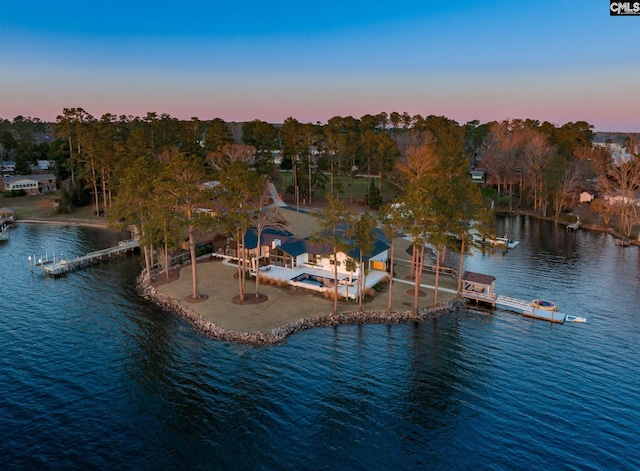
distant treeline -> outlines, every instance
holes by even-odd
[[[425,116],[394,112],[360,116],[335,116],[326,123],[303,123],[291,117],[279,125],[257,120],[240,123],[229,123],[219,118],[204,121],[197,118],[181,120],[166,114],[151,112],[142,117],[108,114],[96,118],[81,108],[65,108],[54,124],[20,116],[10,120],[0,120],[0,159],[16,161],[16,173],[28,173],[30,166],[40,159],[54,160],[58,179],[72,182],[66,189],[76,205],[91,199],[97,207],[106,208],[117,189],[118,176],[115,169],[142,155],[166,162],[179,153],[196,156],[213,168],[220,168],[233,161],[245,161],[260,174],[274,177],[279,170],[291,170],[295,176],[287,191],[300,195],[324,194],[329,183],[327,175],[374,175],[393,183],[401,191],[407,184],[399,168],[418,164],[416,155],[434,154],[440,159],[466,158],[469,168],[480,168],[484,173],[484,185],[495,189],[499,197],[505,197],[509,206],[526,207],[545,215],[551,210],[558,217],[562,210],[575,204],[579,191],[614,191],[606,185],[615,166],[606,145],[593,145],[614,142],[627,149],[627,155],[634,156],[638,153],[638,134],[594,133],[592,125],[584,121],[570,122],[560,126],[529,119],[482,123],[476,120],[462,124],[443,116]]]

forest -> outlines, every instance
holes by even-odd
[[[291,117],[278,125],[259,120],[230,124],[219,118],[181,120],[166,114],[148,113],[143,117],[104,115],[97,119],[81,108],[66,108],[53,124],[22,117],[0,121],[0,160],[15,162],[16,174],[28,173],[37,160],[52,160],[61,190],[57,210],[64,213],[78,206],[92,205],[94,212],[119,227],[135,226],[139,231],[149,274],[155,253],[159,253],[168,271],[170,254],[186,242],[192,258],[193,299],[199,299],[196,259],[198,234],[214,231],[233,235],[239,252],[238,274],[240,297],[244,297],[246,272],[251,255],[242,247],[248,229],[278,225],[277,216],[270,209],[269,182],[283,182],[283,196],[296,205],[319,205],[323,230],[315,239],[333,247],[334,256],[354,243],[366,257],[375,225],[383,226],[391,241],[400,232],[411,234],[414,240],[413,261],[416,268],[424,262],[426,242],[434,247],[437,264],[448,247],[460,253],[460,265],[473,240],[470,227],[482,228],[495,209],[526,211],[559,220],[565,211],[576,205],[582,192],[600,195],[591,205],[629,237],[639,222],[640,162],[636,135],[625,135],[617,145],[627,151],[626,158],[615,160],[608,142],[595,145],[593,126],[581,121],[560,126],[528,119],[485,123],[474,121],[463,124],[442,116],[414,116],[397,112],[351,117],[334,116],[325,123],[302,123]],[[361,209],[353,210],[353,182],[366,181]],[[421,270],[413,270],[416,287],[420,284]],[[363,265],[354,260],[354,270]]]
[[[420,147],[429,147],[442,158],[465,157],[469,170],[476,168],[483,173],[483,189],[500,209],[523,209],[556,218],[576,204],[580,192],[587,191],[597,195],[615,195],[621,201],[634,202],[639,191],[637,134],[623,135],[619,143],[628,153],[628,161],[615,162],[607,145],[595,145],[593,127],[584,121],[559,126],[530,119],[483,123],[476,121],[461,124],[442,116],[423,116],[396,112],[365,115],[359,118],[335,116],[326,123],[302,123],[291,117],[277,125],[258,120],[241,123],[228,123],[219,118],[203,122],[195,117],[187,121],[151,112],[143,117],[106,114],[97,119],[81,108],[65,108],[53,124],[20,115],[12,120],[0,119],[0,160],[16,162],[16,174],[27,174],[38,159],[54,161],[60,188],[64,188],[61,210],[92,203],[96,214],[107,215],[115,197],[121,173],[138,157],[145,156],[166,163],[179,153],[194,155],[214,171],[233,161],[245,161],[258,173],[270,177],[274,182],[287,181],[282,190],[297,204],[307,204],[331,194],[339,198],[346,193],[345,177],[363,176],[367,179],[366,206],[375,209],[404,189],[402,166],[418,165]],[[603,205],[601,201],[593,206],[629,236],[637,221],[634,204]],[[380,195],[384,183],[392,190]],[[607,143],[612,143],[615,136],[607,136]]]

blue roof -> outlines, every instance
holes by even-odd
[[[318,255],[324,255],[332,253],[333,249],[331,245],[322,243],[312,242],[311,238],[301,239],[294,237],[292,233],[283,229],[265,228],[261,235],[262,245],[271,245],[274,240],[278,239],[281,241],[280,248],[289,255],[295,257],[307,253]],[[362,257],[365,261],[390,248],[388,239],[380,229],[376,227],[375,232],[377,237],[371,255]],[[246,233],[244,242],[246,249],[255,249],[257,245],[257,232],[255,228],[251,228]],[[355,259],[360,259],[360,248],[357,247],[348,252],[348,256]]]
[[[271,228],[266,228],[262,230],[261,239],[262,245],[271,245],[272,241],[277,239],[284,240],[291,238],[293,234],[287,230]],[[255,249],[257,246],[257,228],[250,228],[246,233],[244,240],[245,249]]]
[[[363,254],[363,261],[366,261],[375,256],[387,250],[390,246],[386,243],[378,239],[375,241],[373,249],[370,255]],[[361,248],[357,247],[348,252],[348,256],[354,259],[359,260],[360,256],[360,249]]]

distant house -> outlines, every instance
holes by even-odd
[[[631,160],[633,155],[620,143],[610,143],[594,143],[593,145],[598,147],[602,147],[608,150],[611,154],[614,165],[618,166]]]
[[[615,194],[608,194],[603,196],[604,200],[608,202],[609,205],[632,205],[640,207],[640,194],[635,193],[631,195]]]
[[[580,193],[579,198],[579,202],[580,204],[585,203],[589,203],[593,200],[595,196],[591,193],[587,191],[584,191]]]
[[[483,182],[485,178],[486,170],[482,168],[476,168],[472,170],[471,171],[471,177],[472,181],[477,182]]]
[[[3,174],[6,173],[14,173],[15,171],[16,162],[12,161],[6,161],[4,162],[0,162],[1,170]]]
[[[0,179],[0,191],[15,191],[24,190],[27,194],[34,195],[57,190],[55,174],[35,174],[33,175],[24,175],[10,176],[8,177],[3,175]]]
[[[31,166],[32,171],[45,171],[51,169],[53,169],[55,165],[54,161],[48,160],[39,160],[41,159],[37,160],[37,164]]]

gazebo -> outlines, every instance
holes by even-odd
[[[14,222],[15,220],[15,212],[13,209],[6,207],[2,207],[4,208],[0,208],[0,219],[4,219],[8,222]]]
[[[466,271],[462,275],[463,288],[461,294],[463,298],[475,300],[476,304],[480,302],[489,304],[495,307],[497,296],[495,292],[495,276]]]

